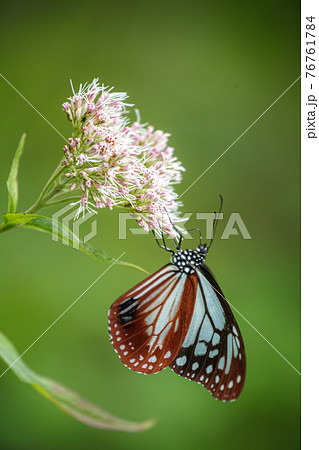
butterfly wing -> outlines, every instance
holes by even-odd
[[[180,272],[174,264],[168,264],[120,297],[114,302],[109,311],[109,330],[112,343],[122,362],[132,370],[146,374],[155,373],[167,367],[175,358],[186,336],[192,318],[195,303],[196,283],[196,274],[190,277]]]
[[[192,320],[187,335],[175,360],[170,364],[170,368],[179,375],[199,383],[209,390],[216,399],[227,401],[235,400],[239,395],[244,384],[246,361],[243,340],[239,328],[230,308],[213,276],[207,267],[203,265],[196,272],[198,278],[196,300]]]

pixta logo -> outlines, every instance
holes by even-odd
[[[90,231],[81,237],[80,234],[80,226],[89,221],[95,214],[91,212],[87,213],[82,217],[75,219],[77,209],[72,205],[67,205],[52,215],[52,240],[57,241],[61,240],[63,245],[72,245],[74,249],[79,249],[81,240],[85,243],[97,235],[97,220],[95,219],[91,221],[91,226]]]
[[[238,212],[235,212],[230,214],[226,224],[223,222],[224,228],[220,239],[226,240],[235,235],[241,236],[244,239],[252,239],[250,234],[243,220]],[[203,235],[206,239],[210,239],[212,237],[212,233],[214,220],[220,221],[224,219],[224,213],[196,213],[195,216],[196,220],[205,220],[205,223],[203,231]],[[132,216],[128,213],[119,213],[119,239],[126,239],[127,235],[127,220],[133,220]],[[185,227],[186,223],[193,215],[193,213],[185,213],[178,225],[185,239],[194,239],[192,237]],[[129,227],[128,229],[133,235],[148,234],[141,227],[137,226],[133,227]]]

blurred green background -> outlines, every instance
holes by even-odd
[[[97,1],[93,2],[2,2],[1,13],[2,74],[67,138],[72,130],[60,106],[71,93],[69,79],[77,86],[98,76],[104,83],[129,93],[130,99],[141,111],[142,119],[172,134],[170,142],[187,171],[177,190],[180,194],[299,76],[299,1],[207,1],[192,2]],[[241,396],[234,404],[216,402],[204,388],[178,377],[168,369],[156,375],[145,377],[130,371],[121,363],[108,340],[107,329],[107,310],[114,300],[145,276],[133,268],[114,266],[23,358],[33,369],[70,387],[112,413],[133,421],[157,417],[159,424],[145,433],[131,434],[91,429],[68,417],[8,371],[1,379],[0,449],[120,449],[163,448],[186,449],[264,449],[299,448],[300,377],[251,327],[235,313],[244,338],[247,355],[247,379]],[[183,196],[184,212],[208,212],[219,207],[218,194],[223,194],[225,219],[217,232],[220,236],[231,212],[239,212],[253,239],[245,240],[239,235],[226,240],[217,239],[207,260],[229,301],[299,370],[300,366],[299,181],[300,86],[299,82]],[[52,241],[49,236],[32,230],[14,230],[0,236],[1,260],[1,300],[0,329],[23,351],[104,271],[105,265],[71,248]],[[7,197],[5,183],[13,154],[23,130],[29,131],[20,171],[20,210],[25,210],[34,200],[61,157],[64,140],[0,78],[1,112],[1,212],[5,212]],[[154,271],[166,263],[169,256],[157,248],[151,236],[128,236],[128,240],[118,240],[118,212],[103,211],[98,217],[98,235],[90,242],[115,257],[126,251],[125,259]],[[192,219],[190,225],[203,227],[205,222]],[[0,362],[1,372],[7,366]]]

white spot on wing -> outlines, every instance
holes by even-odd
[[[220,336],[219,334],[215,332],[213,337],[212,344],[213,346],[217,345],[220,341]]]
[[[225,361],[225,357],[223,357],[225,356],[221,357],[218,363],[218,369],[223,370],[224,368]]]
[[[195,350],[195,356],[201,356],[205,354],[207,350],[207,347],[205,343],[201,342],[200,342],[196,345]]]
[[[218,350],[216,349],[214,350],[209,352],[209,358],[213,358],[218,355]]]
[[[153,356],[149,358],[148,361],[152,363],[155,363],[157,360],[156,356]]]
[[[213,371],[213,365],[209,365],[206,369],[206,373],[209,374]]]
[[[227,339],[227,362],[225,370],[225,373],[228,374],[230,369],[232,358],[232,343],[233,337],[231,333],[229,333]]]
[[[187,358],[185,355],[181,357],[176,359],[176,364],[180,366],[182,366],[186,363],[187,359]]]

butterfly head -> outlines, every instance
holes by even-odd
[[[196,268],[202,265],[205,261],[208,249],[205,243],[204,245],[200,245],[195,249],[179,250],[172,255],[172,263],[177,266],[180,271],[184,273],[189,274],[194,273]]]
[[[203,263],[205,259],[209,249],[206,244],[202,244],[198,246],[195,251],[196,251],[204,258],[203,261]]]

